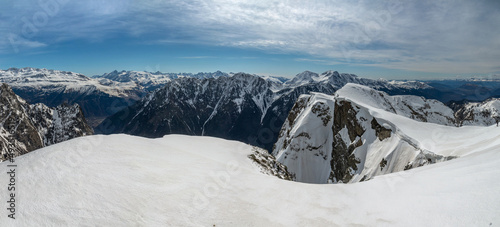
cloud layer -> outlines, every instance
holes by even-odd
[[[500,71],[500,27],[500,1],[466,1],[452,0],[430,1],[326,1],[314,0],[308,1],[286,0],[145,0],[89,0],[85,1],[65,0],[21,0],[7,2],[0,14],[0,52],[5,53],[14,49],[21,50],[50,46],[62,42],[81,40],[88,42],[105,42],[110,39],[125,37],[149,44],[160,45],[164,43],[187,43],[257,49],[267,52],[303,55],[299,60],[315,62],[319,64],[343,64],[371,66],[414,71],[445,73],[490,73]]]

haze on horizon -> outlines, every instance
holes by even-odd
[[[151,0],[140,1],[130,0],[24,0],[12,1],[0,0],[3,6],[0,10],[0,68],[5,69],[12,67],[35,67],[78,72],[90,76],[117,70],[176,72],[210,72],[219,70],[227,72],[241,72],[289,77],[306,70],[320,73],[329,70],[352,73],[363,77],[397,79],[424,79],[450,77],[491,76],[500,74],[500,1],[454,1],[450,0],[436,1],[330,1],[314,0],[305,2],[285,0],[254,1],[248,0],[173,0],[169,1]]]

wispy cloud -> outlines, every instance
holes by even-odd
[[[486,73],[498,71],[500,55],[500,1],[441,0],[403,1],[329,1],[313,0],[305,2],[301,1],[273,0],[264,1],[242,0],[172,0],[168,1],[154,0],[137,1],[127,0],[94,0],[82,1],[66,0],[53,15],[47,14],[48,21],[38,28],[38,32],[30,37],[23,35],[24,17],[33,23],[34,15],[45,10],[34,0],[19,0],[2,7],[0,27],[0,35],[6,38],[8,34],[18,35],[24,39],[26,46],[41,47],[63,41],[78,39],[92,41],[100,41],[123,36],[134,37],[143,42],[160,43],[191,43],[207,45],[257,49],[263,51],[287,53],[308,56],[319,64],[342,64],[362,65],[416,71],[447,73]],[[10,43],[0,40],[0,51],[8,48]]]

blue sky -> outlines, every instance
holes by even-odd
[[[68,0],[0,0],[0,68],[5,69],[12,67],[36,67],[79,72],[90,76],[115,70],[127,70],[177,72],[206,72],[210,71],[241,72],[289,77],[306,70],[314,71],[319,73],[330,70],[357,74],[364,77],[395,79],[423,79],[449,77],[488,76],[500,74],[500,1],[467,1],[453,0],[429,1],[369,1],[225,0],[88,0],[84,1]]]

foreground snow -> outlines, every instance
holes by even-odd
[[[258,168],[247,156],[252,153],[252,147],[242,143],[207,137],[196,137],[172,135],[159,139],[149,139],[124,135],[92,136],[75,139],[38,150],[17,158],[16,221],[7,217],[6,202],[0,217],[0,226],[76,226],[80,225],[119,226],[289,226],[381,225],[402,226],[485,226],[499,224],[500,196],[500,183],[497,179],[500,174],[500,153],[498,149],[476,153],[457,159],[395,174],[380,176],[370,181],[353,184],[324,185],[307,184],[281,180],[261,173]],[[0,192],[3,202],[7,200],[7,190],[3,186]],[[6,185],[8,181],[7,174],[1,174],[0,182]],[[8,163],[0,163],[1,170],[6,172]]]

